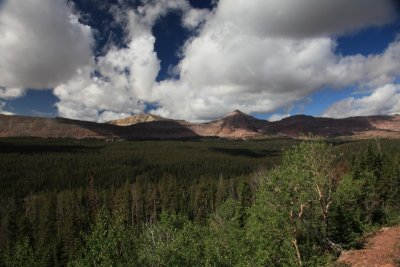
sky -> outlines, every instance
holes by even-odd
[[[20,115],[67,118],[103,122],[145,112],[171,118],[192,121],[206,121],[218,118],[236,109],[263,119],[278,120],[291,115],[303,114],[315,116],[340,118],[353,116],[400,114],[400,3],[396,0],[155,0],[0,0],[0,113]]]

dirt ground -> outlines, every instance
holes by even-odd
[[[400,267],[400,225],[395,227],[389,227],[383,228],[377,233],[375,235],[368,239],[364,249],[360,250],[344,251],[338,260],[338,262],[348,264],[354,267]]]

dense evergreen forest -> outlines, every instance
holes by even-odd
[[[400,223],[400,140],[329,141],[313,140],[300,141],[284,139],[245,141],[231,141],[215,139],[184,141],[107,142],[98,140],[83,140],[11,138],[0,140],[0,266],[322,266],[331,264],[342,249],[361,246],[364,234],[383,225]]]

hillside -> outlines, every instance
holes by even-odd
[[[190,138],[197,137],[197,134],[193,132],[189,129],[172,120],[159,121],[155,121],[144,123],[139,123],[127,126],[121,126],[105,123],[99,123],[59,118],[43,118],[19,116],[0,115],[0,137],[26,137],[59,138],[65,138],[84,139],[88,138],[105,139],[109,138],[116,139],[169,139]]]
[[[107,122],[107,123],[119,126],[129,126],[134,124],[147,122],[160,121],[167,121],[171,119],[164,118],[160,116],[151,114],[136,114],[138,115],[133,115],[128,117],[116,120],[114,120]]]
[[[268,137],[285,137],[296,138],[309,133],[327,138],[338,137],[348,137],[360,139],[371,138],[400,138],[400,115],[386,116],[377,116],[355,117],[341,119],[323,118],[301,115],[285,118],[279,121],[272,122],[255,118],[240,111],[236,110],[220,119],[203,123],[194,123],[169,119],[149,114],[141,114],[105,123],[100,123],[58,118],[46,118],[19,116],[0,115],[0,137],[7,137],[26,136],[47,138],[56,137],[81,139],[86,138],[94,138],[103,139],[107,138],[132,139],[173,139],[207,137],[218,137],[232,139],[248,139]]]

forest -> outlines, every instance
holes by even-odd
[[[25,138],[2,138],[0,142],[0,266],[267,266],[331,266],[342,249],[362,247],[364,235],[381,226],[400,224],[400,140],[323,140],[310,136],[302,140],[274,139],[245,141],[214,139],[175,141],[119,141],[110,143],[100,140],[47,139]]]

